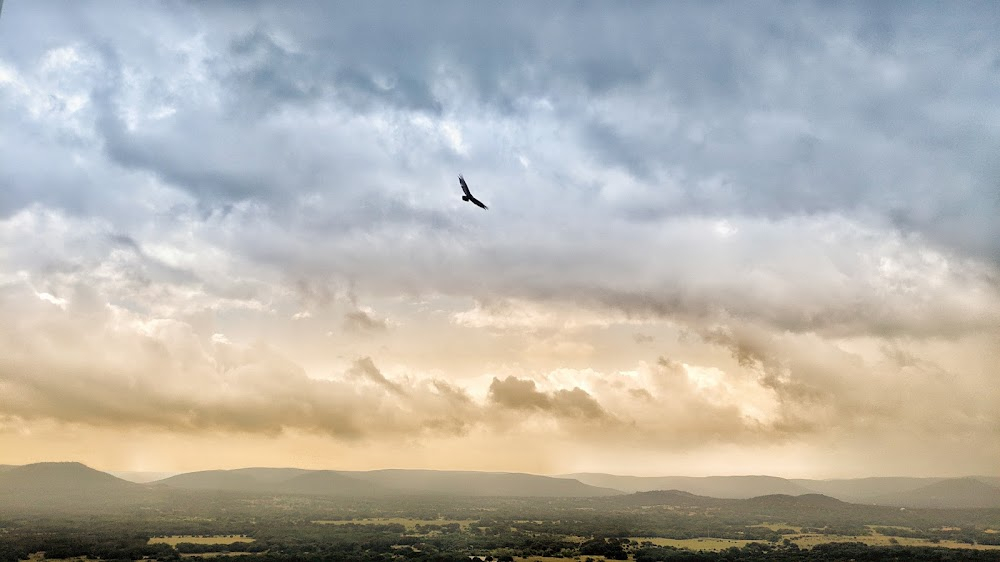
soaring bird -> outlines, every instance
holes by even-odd
[[[472,195],[467,184],[462,175],[459,175],[458,177],[460,185],[464,193],[462,200],[465,201],[470,201],[483,209],[488,209],[488,207]]]

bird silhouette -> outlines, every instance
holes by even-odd
[[[489,209],[486,205],[477,199],[472,195],[466,182],[463,176],[460,174],[458,177],[460,185],[464,193],[462,200],[465,201],[469,201],[483,209]]]

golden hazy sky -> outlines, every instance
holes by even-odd
[[[253,466],[364,469],[387,467],[638,474],[770,474],[795,477],[1000,474],[1000,208],[996,13],[988,4],[964,4],[944,15],[920,5],[745,4],[556,2],[513,6],[486,3],[156,2],[138,4],[38,1],[5,5],[0,30],[0,464],[74,459],[104,470],[176,471]],[[461,201],[460,172],[489,211]]]

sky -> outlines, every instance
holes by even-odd
[[[407,468],[652,475],[768,474],[789,477],[1000,475],[1000,9],[996,3],[812,2],[256,2],[10,0],[0,22],[0,464],[73,459],[103,470],[181,471],[258,466],[346,469]],[[490,210],[462,201],[458,173]]]

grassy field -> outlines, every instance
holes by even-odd
[[[417,525],[445,525],[456,523],[460,525],[464,531],[472,523],[476,520],[431,519],[397,518],[367,518],[369,519],[345,520],[316,520],[311,522],[315,524],[328,525],[369,524],[373,525],[400,524],[404,526],[408,532],[414,531]]]
[[[881,525],[865,525],[869,528],[873,530],[873,532],[881,534],[890,534],[891,536],[891,531],[895,530],[899,530],[911,532],[915,529],[903,526]]]
[[[226,545],[241,542],[254,542],[254,538],[238,535],[193,536],[191,535],[172,535],[174,536],[157,537],[153,537],[149,540],[149,544],[156,544],[163,543],[175,546],[180,543]]]

